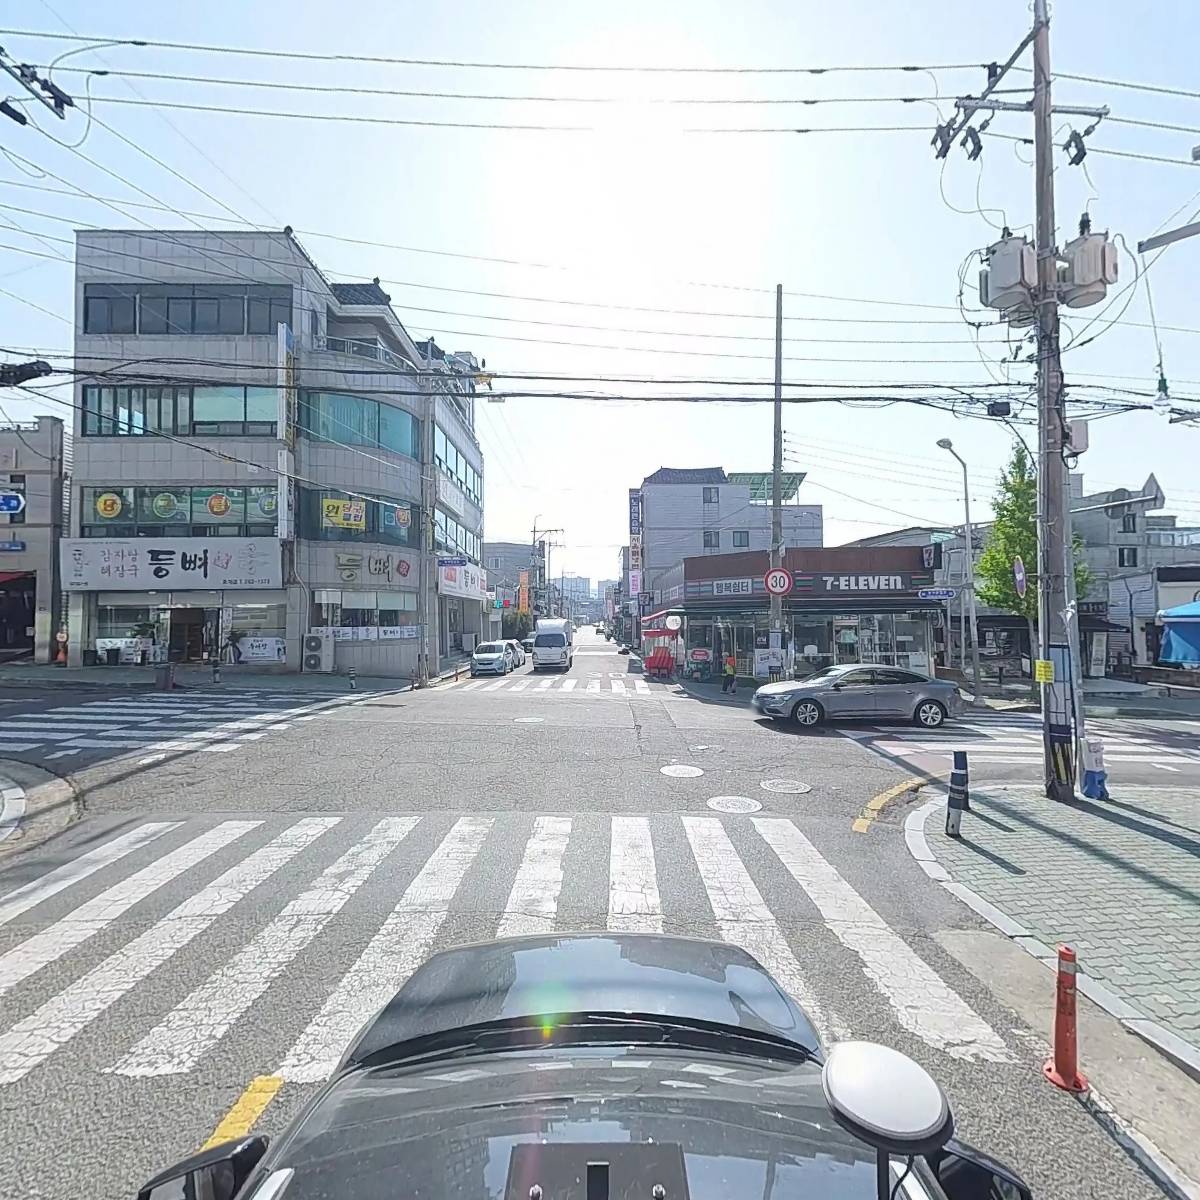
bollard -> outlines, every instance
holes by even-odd
[[[1055,1011],[1053,1025],[1053,1056],[1044,1064],[1043,1073],[1050,1082],[1061,1089],[1078,1093],[1087,1089],[1087,1079],[1078,1070],[1076,987],[1077,963],[1073,948],[1059,945],[1058,950],[1058,963]]]
[[[963,751],[953,751],[951,785],[955,784],[956,778],[961,787],[961,811],[971,811],[969,800],[969,783],[967,753]]]
[[[1104,762],[1102,739],[1094,737],[1086,737],[1081,748],[1083,775],[1081,789],[1084,795],[1090,799],[1107,800],[1111,799],[1106,786],[1107,773]]]
[[[947,796],[947,807],[945,829],[947,836],[958,839],[961,835],[960,830],[962,808],[961,795],[952,783]]]
[[[219,659],[213,659],[212,664],[212,680],[213,684],[220,684],[221,680],[220,667],[220,663]]]
[[[350,691],[357,691],[356,678],[356,672],[355,668],[351,667],[348,669]]]

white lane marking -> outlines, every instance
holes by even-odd
[[[624,679],[611,679],[610,684],[612,692],[621,695],[628,695]]]
[[[45,732],[45,723],[38,727],[30,727],[6,725],[5,729],[0,731],[0,743],[11,740],[34,737],[41,742],[48,742],[67,741],[76,736],[74,732]]]
[[[543,691],[549,690],[554,685],[555,680],[551,678],[547,678],[540,681],[536,690]]]
[[[528,677],[523,677],[514,681],[508,689],[511,692],[519,692],[524,690],[529,687],[532,682],[532,678]]]
[[[158,753],[143,758],[139,760],[139,765],[149,765],[163,760],[167,756],[162,753]]]
[[[489,692],[495,691],[504,688],[507,682],[506,678],[502,678],[494,682],[488,684],[481,690]]]
[[[0,957],[0,995],[46,966],[52,963],[102,930],[136,904],[170,881],[259,825],[261,821],[227,821],[209,830],[86,902]]]
[[[527,934],[553,932],[558,900],[563,878],[562,861],[572,827],[571,819],[564,817],[538,817],[535,823],[496,933],[498,938]]]
[[[1150,764],[1158,769],[1170,772],[1179,773],[1179,768],[1173,767],[1160,762],[1155,762]]]
[[[470,691],[478,689],[484,685],[481,680],[473,680],[464,684],[462,690],[465,691]]]
[[[957,1059],[968,1061],[1011,1062],[1013,1057],[999,1036],[875,911],[819,852],[790,819],[755,817],[752,824],[817,907],[831,932],[860,959],[866,972],[890,1002],[898,1023],[929,1045]]]
[[[23,743],[8,743],[0,744],[0,748],[15,753],[23,752],[34,749],[41,745],[41,742]]]
[[[564,692],[570,692],[575,690],[579,681],[576,679],[570,678],[563,681],[560,690]]]
[[[639,694],[650,694],[651,691],[646,680],[637,677],[634,681],[634,691]]]
[[[340,820],[337,816],[303,819],[193,895],[148,929],[0,1036],[0,1084],[15,1082],[59,1049],[116,1001],[195,938],[230,908]]]
[[[322,929],[417,824],[418,816],[383,819],[361,840],[324,871],[310,887],[292,900],[279,915],[208,980],[178,1005],[107,1072],[130,1076],[158,1076],[184,1073],[192,1069],[201,1056],[216,1043]]]
[[[466,817],[459,819],[410,884],[395,907],[288,1052],[276,1074],[292,1082],[321,1082],[334,1070],[344,1050],[368,1019],[382,1008],[424,959],[449,913],[449,907],[493,826],[494,818]]]
[[[26,794],[23,788],[16,785],[0,788],[0,841],[5,840],[17,831],[26,811]]]
[[[0,898],[0,927],[66,888],[71,886],[169,831],[178,828],[181,822],[153,822],[143,824],[35,879]]]
[[[585,692],[597,694],[601,692],[601,681],[597,679],[593,679],[588,681]]]
[[[48,761],[55,760],[79,754],[83,752],[79,749],[69,749],[46,755],[44,760]]]
[[[829,1037],[831,1025],[778,924],[728,837],[719,818],[684,815],[681,819],[723,940],[742,947],[761,962],[808,1015],[823,1038]]]
[[[661,933],[663,929],[662,908],[657,884],[655,859],[648,819],[616,816],[611,821],[608,928],[615,931]]]

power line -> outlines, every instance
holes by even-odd
[[[865,65],[861,64],[799,67],[724,67],[702,66],[517,63],[492,61],[405,58],[401,57],[245,47],[148,39],[132,39],[52,33],[34,30],[0,29],[1,34],[56,40],[96,42],[114,46],[130,46],[273,58],[396,65],[482,69],[647,74],[775,75],[941,71],[988,69],[985,63]]]
[[[1063,79],[1116,88],[1195,99],[1200,99],[1200,91],[1149,84],[1139,82],[1111,79],[1081,74],[1056,71],[1053,76],[1057,79]]]
[[[525,122],[476,122],[375,116],[364,114],[342,114],[272,110],[259,108],[226,106],[177,101],[132,99],[123,97],[93,97],[93,103],[129,105],[231,115],[324,122],[424,128],[448,128],[496,131],[581,133],[607,132],[603,126]],[[841,126],[804,128],[706,127],[681,128],[668,131],[687,135],[708,134],[776,134],[865,133],[928,133],[927,126],[914,125],[910,126]]]
[[[1095,146],[1089,143],[1086,152],[1092,153],[1160,163],[1177,166],[1196,167],[1200,164],[1190,159],[1178,159]],[[987,130],[983,136],[1032,146],[1034,139],[1026,136],[1006,134]]]

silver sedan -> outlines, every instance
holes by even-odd
[[[757,711],[773,719],[792,719],[802,726],[811,727],[825,720],[853,719],[864,720],[906,719],[924,728],[938,728],[949,717],[958,715],[962,707],[962,697],[957,685],[949,681],[933,679],[905,669],[873,664],[848,664],[825,668],[804,679],[766,684],[756,690],[751,703]]]

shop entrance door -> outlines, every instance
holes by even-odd
[[[170,611],[168,642],[168,658],[174,662],[204,662],[210,647],[215,641],[213,634],[215,622],[210,620],[209,611],[202,608],[175,608]]]
[[[32,651],[34,642],[32,630],[34,625],[36,578],[33,572],[0,572],[0,659],[18,657]]]

